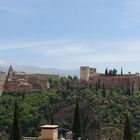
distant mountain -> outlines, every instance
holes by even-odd
[[[0,60],[0,71],[3,70],[1,71],[7,72],[8,68],[10,64],[7,62]]]
[[[79,71],[78,69],[72,70],[66,70],[54,68],[43,68],[35,66],[21,65],[14,64],[12,65],[15,71],[22,71],[28,73],[42,73],[53,74],[57,74],[61,76],[66,76],[70,75],[72,76],[77,75],[79,78]],[[5,63],[0,63],[0,70],[7,72],[10,65],[11,64]]]

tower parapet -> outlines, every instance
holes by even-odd
[[[96,70],[96,68],[91,68],[87,66],[81,66],[80,69],[80,79],[84,81],[88,81],[89,79],[89,77],[93,77],[97,75]]]
[[[10,65],[8,72],[8,76],[7,74],[8,78],[12,78],[14,73],[13,67]]]

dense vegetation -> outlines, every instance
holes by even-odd
[[[13,120],[14,107],[15,99],[18,98],[20,105],[20,118],[22,129],[24,136],[30,136],[34,135],[39,136],[40,126],[44,124],[51,123],[52,119],[52,116],[56,114],[65,107],[69,106],[75,103],[78,98],[81,103],[86,100],[87,104],[85,106],[85,112],[81,111],[81,119],[82,131],[83,137],[90,138],[88,139],[95,137],[95,139],[110,140],[122,140],[123,136],[125,120],[125,116],[126,112],[130,114],[131,117],[133,137],[137,138],[137,140],[140,138],[140,93],[138,92],[131,96],[127,96],[123,91],[114,89],[110,90],[101,89],[97,91],[96,89],[82,88],[72,88],[59,91],[49,91],[44,93],[40,93],[16,95],[3,95],[0,99],[0,130],[5,132],[9,135],[11,135]],[[72,122],[66,122],[64,117],[64,123],[72,130]],[[58,123],[60,122],[55,122]],[[59,124],[62,125],[64,124]]]

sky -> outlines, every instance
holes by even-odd
[[[0,0],[0,64],[4,64],[6,63],[10,64],[31,65],[46,68],[72,69],[76,69],[82,66],[87,66],[96,67],[98,71],[104,71],[105,67],[112,68],[117,68],[119,71],[123,66],[124,71],[140,72],[140,0]]]

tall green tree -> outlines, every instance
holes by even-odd
[[[116,76],[117,74],[117,69],[113,69],[113,76]]]
[[[108,69],[106,68],[105,72],[105,76],[108,76]]]
[[[12,140],[22,140],[22,133],[20,124],[19,113],[19,104],[16,98],[15,103],[14,116],[14,118],[12,130]]]
[[[32,128],[31,133],[31,137],[37,137],[37,132],[35,128]]]
[[[103,86],[103,92],[102,90],[103,97],[106,97],[106,91],[104,83]]]
[[[101,88],[100,79],[98,79],[98,89],[100,89]]]
[[[121,75],[123,75],[123,68],[121,66]]]
[[[98,92],[98,81],[96,81],[96,85],[95,89],[96,91],[96,95]]]
[[[131,123],[129,115],[127,115],[129,114],[125,115],[125,122],[124,131],[123,140],[132,140],[132,134]]]
[[[50,116],[50,124],[53,125],[55,124],[55,118],[54,113],[51,113]]]
[[[81,133],[81,122],[80,117],[79,104],[77,99],[76,101],[76,105],[74,113],[73,122],[73,129],[72,127],[73,134],[73,138],[74,140],[78,140],[78,137],[81,137],[82,133],[81,135],[82,131]]]

